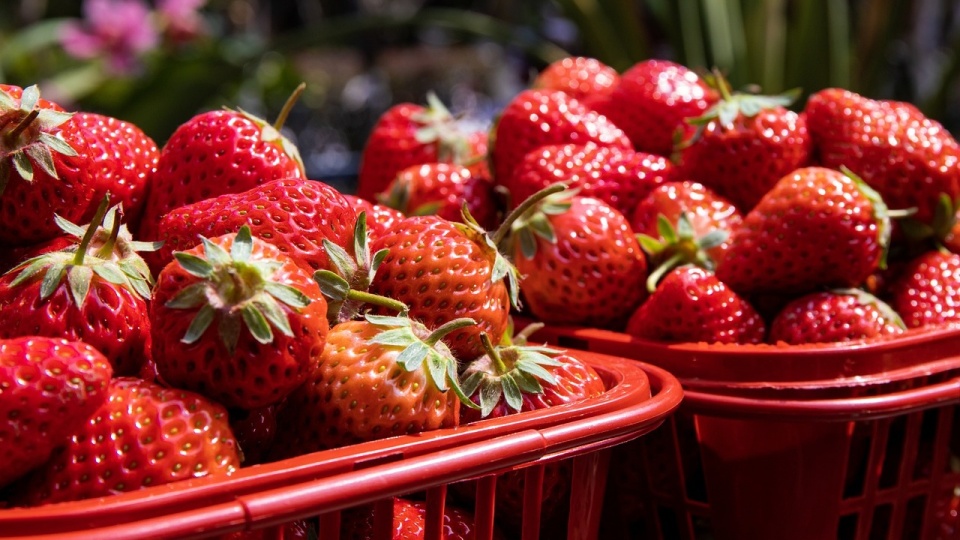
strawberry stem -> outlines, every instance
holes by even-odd
[[[114,218],[109,237],[102,247],[97,252],[96,256],[102,259],[108,257],[112,252],[118,238],[120,227],[121,229],[122,210],[118,205]]]
[[[290,114],[294,105],[305,89],[306,84],[302,81],[294,90],[285,103],[273,125],[276,130],[280,131]]]
[[[450,321],[444,324],[431,332],[432,333],[423,340],[428,346],[432,347],[449,334],[455,330],[469,326],[475,325],[476,321],[470,318],[459,318]]]
[[[502,375],[507,372],[508,369],[497,349],[494,346],[485,332],[481,332],[480,337],[483,347],[487,354],[493,362],[498,375]]]
[[[409,309],[407,305],[400,301],[390,298],[358,290],[350,289],[347,294],[347,299],[387,308],[396,311],[400,314],[406,314]]]
[[[83,264],[86,253],[90,243],[100,226],[106,213],[109,202],[109,196],[105,194],[84,234],[78,247],[72,264],[79,266]]]
[[[529,340],[530,336],[546,326],[543,322],[535,322],[528,325],[513,337],[514,343],[525,345]]]
[[[495,246],[500,247],[500,245],[511,230],[512,224],[532,207],[548,196],[565,190],[568,186],[563,183],[555,183],[537,192],[529,197],[508,214],[492,237],[492,241]]]
[[[655,291],[657,284],[666,273],[675,268],[685,258],[683,253],[676,253],[657,268],[649,275],[646,283],[647,291],[651,293]]]
[[[40,109],[34,109],[25,117],[20,121],[14,129],[7,134],[5,138],[7,143],[11,145],[30,125],[40,114]]]

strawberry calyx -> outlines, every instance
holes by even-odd
[[[202,236],[203,256],[182,252],[174,252],[177,263],[188,273],[200,280],[185,287],[164,305],[171,309],[199,309],[192,320],[181,342],[191,344],[199,340],[215,320],[219,318],[218,327],[219,338],[230,355],[234,354],[244,325],[258,343],[268,344],[274,341],[273,328],[290,338],[294,336],[281,303],[294,310],[302,309],[310,304],[311,299],[298,289],[273,280],[272,276],[283,264],[279,261],[267,258],[251,259],[253,241],[249,226],[244,225],[236,234],[229,252]]]
[[[935,206],[933,219],[929,224],[908,216],[898,222],[904,234],[911,242],[916,243],[931,239],[935,242],[940,242],[949,236],[957,222],[957,212],[960,207],[960,200],[953,200],[947,193],[941,193]]]
[[[367,230],[367,213],[363,211],[358,215],[354,230],[352,258],[344,248],[327,239],[323,239],[323,245],[334,270],[321,269],[315,272],[313,276],[328,302],[327,316],[331,325],[357,319],[364,305],[371,304],[390,308],[402,313],[407,311],[407,306],[396,300],[372,294],[367,292],[379,267],[388,253],[389,249],[383,249],[371,254]]]
[[[578,193],[579,189],[569,189],[571,190],[552,191],[548,196],[544,197],[535,204],[527,206],[514,221],[511,225],[511,234],[519,243],[522,256],[529,260],[536,256],[537,248],[536,238],[538,237],[554,245],[557,241],[554,229],[549,219],[550,215],[560,215],[567,212],[572,204],[572,200]]]
[[[59,216],[55,216],[55,221],[64,232],[79,239],[79,243],[58,251],[42,254],[27,260],[9,271],[19,272],[9,286],[15,287],[43,273],[40,291],[41,301],[49,298],[66,277],[72,300],[78,308],[84,305],[94,274],[108,282],[126,289],[146,300],[151,297],[151,290],[154,282],[150,270],[138,252],[143,251],[154,251],[160,247],[160,242],[135,242],[122,220],[122,206],[116,205],[107,210],[109,197],[105,196],[98,207],[90,224],[79,226]]]
[[[406,216],[418,216],[435,215],[440,209],[443,204],[439,201],[434,201],[425,203],[415,208],[410,208],[410,199],[412,191],[411,183],[405,180],[403,175],[398,175],[392,183],[388,192],[377,194],[377,201],[381,204],[399,211]]]
[[[855,288],[832,289],[833,294],[854,296],[860,305],[871,306],[879,312],[885,321],[898,327],[903,330],[907,330],[907,326],[901,317],[891,306],[874,295],[864,290]]]
[[[305,175],[305,167],[298,148],[292,141],[282,134],[281,130],[293,107],[305,89],[305,83],[300,83],[288,98],[277,118],[273,124],[253,114],[238,108],[235,112],[252,122],[260,128],[260,139],[265,142],[279,146],[283,152],[295,161],[301,173]]]
[[[563,365],[552,356],[564,352],[559,350],[544,346],[511,345],[495,347],[484,332],[480,337],[487,354],[471,363],[464,372],[463,390],[469,397],[479,393],[481,417],[487,417],[502,399],[506,402],[507,406],[515,412],[521,412],[524,394],[540,394],[544,392],[543,384],[556,385],[558,380],[546,368]],[[525,342],[526,336],[518,341]]]
[[[373,337],[370,341],[375,344],[402,349],[395,362],[408,372],[424,369],[435,387],[442,392],[452,390],[467,407],[478,408],[463,391],[458,374],[458,363],[448,346],[441,340],[454,331],[477,323],[471,318],[454,319],[431,331],[422,324],[412,320],[405,313],[398,316],[384,316],[367,313],[364,317],[366,321],[383,329],[380,333]]]
[[[437,144],[438,161],[447,162],[460,164],[472,158],[468,137],[457,123],[456,119],[434,92],[429,92],[426,97],[427,105],[423,110],[411,115],[411,119],[420,124],[414,135],[416,141],[422,144]]]
[[[44,173],[55,179],[59,178],[54,161],[54,153],[66,156],[78,156],[77,151],[65,140],[51,133],[72,118],[73,113],[59,111],[48,108],[39,108],[40,92],[36,84],[23,89],[19,104],[8,94],[0,89],[0,194],[2,194],[14,170],[24,181],[31,182],[35,174],[35,167],[39,167]]]
[[[877,268],[887,269],[887,259],[891,241],[892,231],[891,218],[905,218],[916,213],[916,208],[892,211],[888,208],[881,195],[858,175],[844,165],[840,167],[842,173],[853,181],[858,189],[871,203],[873,210],[873,216],[876,221],[878,230],[877,240],[881,248],[881,256]]]
[[[662,214],[658,215],[657,224],[659,239],[645,234],[636,234],[637,239],[641,247],[648,256],[654,269],[648,277],[646,284],[648,292],[653,292],[662,277],[678,266],[692,264],[704,269],[714,271],[716,263],[707,251],[719,246],[729,238],[729,231],[722,229],[716,229],[698,237],[687,212],[681,212],[676,227]]]

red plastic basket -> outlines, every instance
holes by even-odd
[[[960,329],[910,333],[904,339],[846,346],[723,346],[699,344],[664,345],[602,330],[547,327],[532,337],[557,344],[649,361],[677,375],[684,387],[685,403],[664,429],[614,450],[614,461],[637,464],[612,475],[607,497],[622,504],[609,504],[604,538],[725,539],[960,539]]]
[[[99,499],[27,509],[0,510],[0,537],[41,539],[202,538],[237,531],[266,528],[264,538],[282,538],[282,524],[295,519],[318,517],[320,538],[338,538],[341,510],[374,502],[379,524],[391,524],[381,515],[392,512],[392,496],[424,492],[428,503],[426,538],[439,539],[448,484],[467,479],[477,479],[475,514],[478,540],[493,538],[496,474],[515,469],[526,469],[524,520],[520,537],[525,540],[537,538],[542,471],[546,464],[571,459],[573,472],[567,539],[597,538],[611,447],[637,438],[656,429],[678,406],[683,395],[678,381],[663,369],[593,353],[581,353],[580,357],[595,367],[607,383],[608,391],[598,399],[486,421],[468,426],[382,440],[247,468],[228,478],[192,480]],[[386,528],[380,527],[377,538],[391,538]]]

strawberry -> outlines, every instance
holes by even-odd
[[[469,169],[463,166],[446,163],[426,163],[404,168],[378,198],[381,203],[389,207],[396,209],[405,215],[435,215],[450,221],[462,221],[461,209],[464,203],[473,217],[482,227],[492,227],[496,225],[497,211],[492,183],[488,178],[475,178]]]
[[[542,146],[569,143],[586,144],[591,142],[601,146],[613,146],[627,150],[631,149],[630,142],[621,130],[605,117],[591,110],[564,92],[552,90],[531,90],[522,91],[505,107],[495,125],[492,140],[492,160],[495,183],[504,186],[513,185],[512,175],[528,153]]]
[[[666,342],[738,343],[742,344],[763,343],[765,334],[764,321],[752,306],[728,287],[711,272],[693,265],[684,265],[671,270],[658,284],[647,300],[632,314],[626,327],[626,333],[637,338]]]
[[[107,389],[112,373],[110,362],[90,345],[58,338],[30,337],[0,340],[0,464],[0,487],[44,463],[55,449],[107,399]]]
[[[377,316],[368,314],[364,319],[340,323],[332,327],[323,351],[304,384],[290,395],[278,412],[277,424],[279,428],[274,448],[279,457],[288,457],[392,436],[453,427],[459,424],[460,396],[464,399],[457,377],[457,362],[443,340],[451,330],[473,323],[468,318],[452,321],[431,332],[425,326],[404,316]]]
[[[528,211],[513,224],[514,246],[513,259],[522,278],[521,284],[527,309],[539,320],[549,323],[611,327],[619,326],[645,297],[644,282],[647,276],[647,265],[639,244],[625,217],[612,207],[597,199],[575,196],[569,191],[550,198]]]
[[[935,121],[926,118],[912,105],[894,101],[875,101],[846,90],[831,88],[822,90],[809,97],[805,110],[807,123],[821,164],[826,167],[838,168],[843,165],[853,171],[878,192],[890,208],[917,208],[915,220],[928,225],[934,223],[939,198],[943,194],[953,203],[960,197],[960,147],[948,131]]]
[[[858,289],[845,289],[808,294],[796,299],[788,304],[771,322],[768,340],[772,343],[782,342],[792,345],[807,343],[836,343],[860,340],[883,336],[895,336],[905,332],[905,326],[899,315],[888,305],[873,295]]]
[[[780,178],[796,169],[807,165],[810,157],[811,143],[803,116],[786,109],[797,97],[798,91],[776,96],[764,96],[731,92],[726,81],[718,74],[716,79],[722,98],[701,116],[687,119],[687,123],[696,127],[696,131],[678,145],[675,152],[680,176],[703,183],[745,212],[751,209]]]
[[[678,131],[685,137],[694,130],[684,120],[702,115],[717,101],[718,95],[697,74],[683,66],[666,60],[652,59],[637,63],[621,75],[619,83],[606,100],[593,106],[605,115],[627,135],[636,150],[670,157],[673,150],[675,138]]]
[[[516,170],[505,185],[510,194],[512,206],[517,206],[534,193],[558,181],[563,181],[573,189],[579,189],[578,195],[600,199],[629,217],[640,200],[656,186],[675,177],[673,165],[664,157],[613,147],[606,147],[588,143],[543,146],[527,154],[518,165]]]
[[[134,124],[111,117],[89,112],[78,112],[73,117],[73,121],[81,131],[89,145],[89,152],[95,164],[96,201],[109,193],[112,202],[122,204],[125,221],[132,224],[138,223],[140,212],[145,201],[148,182],[156,170],[159,157],[159,151],[155,142]]]
[[[890,306],[902,317],[907,328],[943,325],[960,321],[960,255],[938,250],[931,250],[910,261],[903,269],[898,279],[889,285],[887,292]]]
[[[246,467],[264,462],[275,438],[277,430],[276,419],[277,405],[270,405],[251,410],[237,409],[229,411],[229,421],[231,429],[237,441],[242,457],[243,466]]]
[[[427,504],[425,502],[396,497],[393,501],[393,519],[390,540],[425,540]],[[372,540],[378,537],[376,526],[376,519],[373,505],[366,505],[348,510],[344,514],[339,538],[346,540]],[[444,505],[443,522],[440,540],[476,540],[476,532],[473,515],[468,511],[449,505]],[[494,540],[503,540],[503,536],[496,529],[493,536]]]
[[[114,207],[107,213],[105,197],[91,224],[81,227],[57,217],[58,224],[75,239],[71,247],[39,255],[26,261],[0,279],[0,338],[23,336],[63,337],[72,341],[83,341],[93,346],[108,358],[116,375],[132,375],[138,373],[146,353],[150,324],[147,314],[147,304],[154,279],[136,250],[157,249],[154,245],[133,241],[121,219],[119,207]]]
[[[204,112],[193,117],[176,129],[161,150],[156,171],[151,180],[139,230],[140,237],[145,240],[159,239],[159,223],[164,215],[175,208],[227,193],[240,193],[274,180],[305,177],[304,167],[298,151],[292,142],[280,133],[280,129],[296,98],[302,90],[302,84],[288,101],[275,124],[271,125],[264,120],[245,112],[226,109]]]
[[[365,212],[367,217],[367,224],[370,235],[375,238],[381,235],[395,223],[405,218],[404,215],[396,209],[376,203],[371,202],[353,195],[349,195],[345,194],[344,196],[353,208],[356,213]]]
[[[331,187],[323,183],[295,178],[289,178],[264,183],[244,192],[225,194],[180,207],[167,213],[160,222],[158,238],[165,243],[154,257],[148,257],[152,267],[157,272],[173,259],[173,253],[191,248],[199,244],[201,235],[208,238],[236,232],[244,225],[248,225],[253,235],[273,245],[309,272],[330,267],[330,263],[322,244],[322,239],[328,239],[339,245],[346,245],[351,239],[355,221],[355,213],[346,199]]]
[[[0,251],[0,272],[5,274],[25,261],[42,254],[56,251],[60,251],[76,244],[76,238],[69,235],[62,234],[49,240],[41,242],[37,244],[6,248]]]
[[[53,219],[56,214],[70,221],[79,222],[88,214],[95,198],[95,173],[97,169],[82,129],[60,106],[42,99],[36,85],[22,90],[16,87],[7,86],[0,90],[0,245],[14,246],[36,244],[61,234]]]
[[[531,85],[535,89],[561,90],[579,100],[597,96],[608,96],[619,83],[620,76],[615,69],[594,58],[586,57],[567,57],[552,63],[539,73]]]
[[[464,164],[483,155],[474,153],[474,147],[483,144],[483,139],[475,139],[460,125],[435,94],[431,93],[427,96],[427,107],[411,103],[396,104],[388,110],[377,120],[363,148],[357,182],[357,196],[373,201],[377,194],[383,192],[400,171],[414,165],[436,162]]]
[[[176,260],[167,265],[159,274],[150,311],[153,359],[164,382],[175,387],[196,391],[231,407],[252,409],[277,403],[304,381],[321,353],[328,329],[325,301],[317,284],[308,273],[270,244],[251,237],[250,229],[244,225],[239,232],[201,241],[203,245],[175,254]]]
[[[858,287],[882,264],[890,234],[890,218],[886,206],[877,193],[855,176],[820,167],[809,167],[797,170],[781,179],[745,217],[742,224],[732,237],[729,248],[717,266],[717,277],[740,294],[791,292],[796,295],[824,287]]]
[[[134,378],[117,378],[109,384],[107,400],[81,425],[68,436],[65,446],[58,450],[49,461],[24,480],[21,501],[31,506],[101,497],[193,478],[230,474],[241,467],[236,443],[228,425],[226,410],[220,405],[191,392],[163,387]]]

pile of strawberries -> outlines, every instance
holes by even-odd
[[[0,498],[12,506],[44,504],[103,496],[200,476],[232,474],[237,468],[386,437],[448,427],[599,396],[606,388],[593,368],[566,352],[525,344],[535,325],[514,337],[510,315],[517,312],[546,323],[603,327],[662,342],[801,343],[858,340],[960,320],[960,234],[956,230],[960,148],[948,132],[907,103],[875,101],[836,88],[815,93],[800,114],[787,109],[794,97],[734,93],[718,72],[702,76],[669,61],[645,60],[621,75],[594,59],[569,58],[552,65],[505,107],[489,131],[468,130],[432,95],[425,106],[399,103],[381,116],[364,149],[355,197],[308,178],[296,147],[280,130],[296,93],[273,125],[241,110],[203,112],[183,123],[161,148],[131,123],[86,112],[71,113],[40,97],[39,89],[0,85],[0,295],[0,479]],[[509,528],[518,523],[523,474],[498,481],[498,521]],[[545,523],[569,483],[570,470],[559,464],[548,471]],[[364,527],[370,516],[361,512],[344,520],[348,527]],[[469,489],[453,489],[460,501],[469,506]]]

